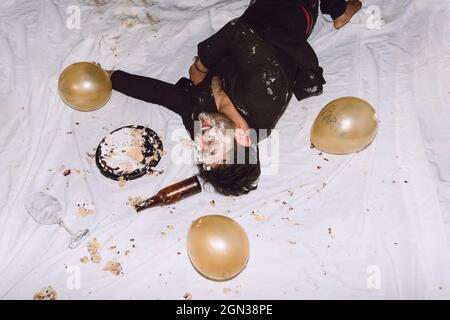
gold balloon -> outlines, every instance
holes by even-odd
[[[197,271],[207,278],[218,281],[222,281],[230,279],[239,274],[245,267],[248,261],[249,255],[249,244],[247,236],[243,228],[237,222],[230,218],[219,215],[208,215],[195,220],[190,227],[187,238],[187,246],[189,258]]]
[[[378,124],[375,111],[370,104],[360,98],[352,97],[343,97],[332,101],[323,108],[317,117],[311,129],[311,143],[319,150],[327,153],[336,154],[347,154],[357,152],[365,148],[372,142],[376,135]]]
[[[66,104],[75,109],[81,111],[92,111],[101,107],[107,103],[111,96],[112,92],[112,83],[107,73],[100,67],[92,63],[86,62],[80,62],[68,66],[60,75],[58,84],[59,94],[62,99]]]

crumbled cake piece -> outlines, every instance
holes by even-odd
[[[141,197],[134,197],[130,196],[129,195],[127,204],[134,208],[135,208],[135,206],[143,202],[145,200]]]
[[[33,300],[56,300],[58,299],[58,295],[57,293],[52,286],[49,286],[44,288],[33,296]]]
[[[91,238],[93,239],[89,240],[87,247],[88,247],[88,251],[91,253],[92,251],[96,251],[100,248],[100,244],[96,238]]]
[[[84,207],[80,208],[79,207],[78,215],[81,217],[86,217],[94,214],[94,211],[92,209],[82,208]]]
[[[95,263],[97,264],[101,262],[101,257],[99,253],[97,251],[96,253],[92,253],[90,258],[91,262]]]
[[[118,276],[124,273],[121,265],[119,262],[115,261],[108,261],[106,265],[103,269],[104,271],[108,271],[113,275]]]
[[[90,261],[94,263],[100,263],[101,261],[101,257],[98,251],[100,247],[100,243],[98,242],[96,238],[94,238],[90,240],[87,245],[87,249],[90,254]]]
[[[184,299],[187,300],[192,300],[192,294],[190,292],[186,292],[183,296]]]
[[[78,207],[78,216],[83,217],[83,218],[86,217],[93,215],[95,213],[93,204],[88,204],[84,203],[80,204],[79,202]]]
[[[118,180],[119,187],[121,188],[125,187],[126,183],[126,181],[124,177],[122,176],[120,176]]]

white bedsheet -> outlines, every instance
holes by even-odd
[[[278,175],[263,175],[257,191],[234,200],[208,191],[167,208],[156,208],[136,215],[126,203],[129,196],[150,196],[164,186],[192,175],[196,169],[190,164],[172,164],[171,157],[181,150],[180,136],[186,138],[180,118],[163,108],[135,100],[115,92],[106,107],[91,113],[76,112],[64,105],[57,93],[57,79],[63,69],[73,62],[96,60],[104,66],[173,81],[186,74],[198,43],[245,10],[249,1],[193,0],[165,0],[151,5],[150,1],[88,0],[2,0],[0,6],[0,298],[5,299],[31,299],[41,288],[51,285],[62,299],[182,299],[187,291],[196,299],[280,299],[327,298],[383,299],[450,298],[450,256],[448,236],[450,221],[450,2],[446,0],[366,0],[362,11],[342,30],[334,31],[328,17],[321,17],[311,38],[325,72],[327,83],[323,95],[299,102],[293,99],[279,123],[280,159]],[[247,268],[236,278],[226,282],[213,282],[202,277],[191,267],[186,250],[186,234],[191,222],[199,216],[212,213],[229,215],[246,229],[250,240],[251,254]],[[148,125],[161,136],[168,153],[157,167],[165,173],[156,177],[145,177],[129,183],[123,188],[102,176],[88,156],[108,131],[130,124]],[[358,154],[343,156],[322,155],[310,148],[309,135],[311,125],[319,110],[332,99],[348,95],[360,96],[374,105],[380,122],[378,137],[371,146]],[[63,203],[65,222],[74,228],[88,227],[100,243],[101,262],[82,264],[79,259],[88,254],[85,244],[74,250],[67,249],[68,234],[55,226],[39,226],[26,213],[23,203],[30,191],[47,189]],[[369,29],[366,23],[370,16],[366,9],[372,5],[379,6],[384,25],[377,29]],[[81,29],[67,29],[67,8],[74,5],[81,9]],[[124,274],[115,276],[102,269],[109,260],[121,262]],[[79,216],[77,204],[94,204],[95,214],[84,218]],[[61,174],[66,169],[72,169],[69,176]]]

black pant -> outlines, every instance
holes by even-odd
[[[116,70],[111,77],[113,89],[131,97],[151,103],[160,105],[180,115],[187,130],[193,139],[194,131],[194,110],[192,85],[189,79],[183,78],[178,81],[176,85],[153,78],[130,74],[120,70]]]
[[[130,74],[120,70],[116,70],[113,74],[111,78],[114,89],[127,95],[134,98],[163,106],[181,115],[192,109],[191,102],[191,95],[190,91],[186,86],[185,81],[180,81],[182,85],[175,85],[153,78]]]

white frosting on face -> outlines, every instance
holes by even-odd
[[[200,162],[202,162],[207,168],[212,165],[226,163],[229,151],[232,151],[234,146],[233,143],[234,135],[230,138],[230,128],[226,129],[225,126],[226,122],[218,117],[214,117],[214,115],[203,113],[199,115],[199,119],[202,123],[202,130],[195,137],[195,141]]]

